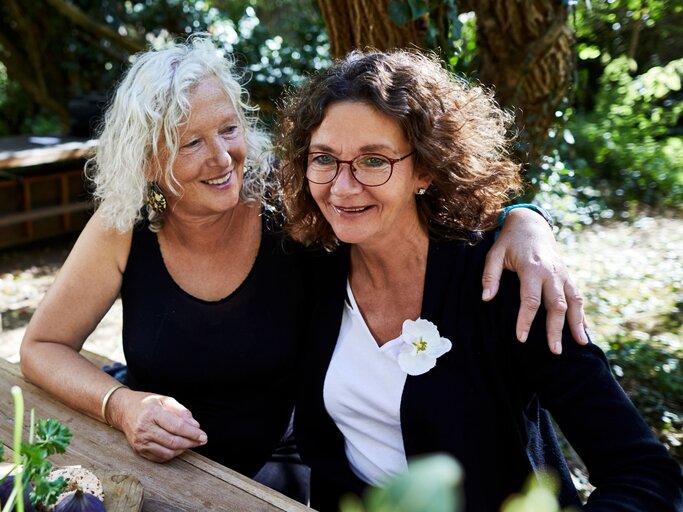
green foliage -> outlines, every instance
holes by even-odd
[[[513,495],[506,500],[501,509],[501,512],[561,512],[560,505],[557,498],[560,487],[558,477],[549,471],[538,475],[531,475],[528,479],[521,493]],[[575,509],[562,509],[567,512]]]
[[[681,446],[683,439],[683,383],[683,350],[654,337],[641,340],[619,335],[609,345],[607,355],[615,375],[649,425],[655,428],[662,442],[667,445],[672,454],[679,462],[683,462],[683,450]]]
[[[385,487],[369,489],[363,500],[351,494],[343,498],[340,504],[340,512],[457,512],[463,510],[466,499],[462,485],[465,476],[461,467],[455,459],[445,454],[437,454],[410,460],[408,466],[408,471],[390,480]],[[502,505],[501,512],[571,512],[575,509],[560,509],[558,498],[560,486],[557,476],[548,471],[530,475],[520,493],[510,496]]]
[[[575,28],[577,40],[576,50],[579,57],[579,69],[585,69],[593,63],[598,63],[604,58],[603,64],[620,56],[626,56],[635,60],[639,69],[646,70],[654,66],[660,66],[680,57],[683,53],[683,4],[669,0],[611,0],[609,1],[579,1],[573,14],[573,24]]]
[[[315,2],[311,0],[245,0],[239,1],[217,0],[171,0],[116,2],[93,2],[82,0],[73,3],[94,22],[139,43],[148,43],[155,47],[162,47],[172,40],[181,40],[194,32],[209,32],[218,43],[234,53],[239,62],[245,69],[252,100],[261,106],[267,120],[273,117],[277,100],[284,86],[299,83],[305,74],[329,65],[329,45],[322,18]],[[51,96],[64,107],[72,99],[95,94],[103,100],[116,84],[131,57],[128,51],[119,47],[117,42],[79,30],[60,13],[47,6],[35,18],[36,26],[44,25],[42,44],[51,49],[51,63],[58,62],[44,72],[51,82]],[[0,135],[24,133],[55,133],[61,130],[59,118],[35,104],[34,100],[19,83],[0,68]],[[0,6],[0,29],[13,27],[9,14]],[[0,59],[4,53],[0,44]]]
[[[462,485],[463,473],[460,465],[450,456],[443,454],[438,454],[410,460],[407,472],[394,478],[384,488],[370,488],[363,501],[354,496],[348,496],[343,499],[340,506],[341,512],[457,512],[462,509],[462,500],[463,496]]]
[[[33,482],[34,491],[30,495],[33,503],[53,504],[64,488],[65,481],[62,477],[52,481],[48,478],[52,465],[46,458],[56,453],[64,453],[72,438],[72,433],[68,428],[56,420],[52,419],[42,419],[37,422],[34,443],[22,443],[22,455],[24,459],[24,480]]]
[[[428,1],[424,0],[393,0],[388,6],[388,15],[396,25],[401,26],[412,20],[422,19],[426,24],[427,31],[425,41],[427,47],[439,51],[448,61],[453,54],[457,52],[460,41],[462,24],[458,16],[459,12],[458,5],[455,0]]]
[[[275,117],[276,104],[286,86],[297,86],[307,75],[330,64],[329,44],[322,17],[315,3],[308,0],[280,0],[276,2],[255,1],[247,2],[213,2],[218,13],[209,25],[209,30],[220,44],[233,53],[247,72],[248,87],[252,101],[260,106],[263,120],[270,125]]]
[[[23,425],[23,397],[20,388],[14,387],[13,392],[15,407],[14,427],[15,433],[15,471],[21,466],[21,478],[15,484],[15,489],[28,488],[29,481],[34,487],[30,494],[30,498],[33,504],[49,505],[54,504],[66,485],[64,478],[60,477],[54,480],[48,480],[52,464],[47,457],[56,453],[63,453],[72,439],[72,434],[70,430],[55,419],[40,420],[34,425],[34,414],[31,410],[30,438],[28,443],[21,441],[21,433]],[[12,498],[9,502],[4,504],[3,510],[12,510]],[[22,495],[19,491],[16,496]]]
[[[564,157],[574,169],[577,184],[590,184],[600,192],[609,205],[620,207],[631,202],[648,204],[654,206],[680,206],[683,202],[683,145],[678,128],[683,110],[683,105],[680,101],[683,72],[683,59],[673,61],[664,66],[653,67],[641,75],[631,77],[632,63],[623,56],[609,63],[599,82],[600,86],[594,110],[588,113],[577,113],[567,125],[576,142],[565,147]]]

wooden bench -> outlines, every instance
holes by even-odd
[[[29,137],[0,137],[0,248],[38,239],[80,230],[87,221],[91,207],[83,177],[84,162],[98,142],[93,140],[69,140]],[[31,140],[41,140],[44,144],[39,144]]]

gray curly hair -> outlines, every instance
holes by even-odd
[[[86,163],[86,175],[94,183],[94,195],[100,213],[109,226],[123,232],[130,230],[145,214],[144,204],[148,182],[152,180],[163,183],[167,191],[182,196],[182,187],[172,172],[172,166],[178,152],[179,140],[179,127],[188,118],[190,107],[188,97],[202,80],[212,76],[217,78],[231,101],[243,128],[247,149],[244,180],[240,196],[244,201],[261,201],[265,195],[271,164],[269,137],[261,127],[256,116],[257,108],[248,104],[248,95],[234,72],[234,59],[217,48],[204,33],[190,37],[186,43],[177,43],[168,48],[140,53],[121,81],[107,110],[99,134],[99,143],[95,155]],[[146,208],[151,230],[157,231],[163,224],[163,216]],[[162,153],[168,155],[163,166],[160,157]]]

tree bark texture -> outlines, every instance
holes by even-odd
[[[554,113],[561,105],[569,90],[574,62],[573,52],[574,36],[568,24],[568,13],[566,5],[561,0],[472,0],[471,4],[477,16],[478,34],[477,43],[481,59],[479,76],[482,83],[494,85],[497,99],[504,106],[517,109],[518,123],[525,131],[522,141],[530,143],[530,160],[536,158],[549,129],[556,119]]]
[[[388,0],[318,0],[319,5],[326,25],[330,42],[330,53],[333,58],[340,58],[352,49],[362,49],[366,47],[372,47],[381,50],[418,45],[422,41],[423,31],[420,25],[420,20],[409,22],[402,26],[397,26],[389,17],[387,11]]]

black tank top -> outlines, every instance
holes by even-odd
[[[130,253],[122,284],[123,320],[123,343],[130,388],[171,396],[190,410],[208,436],[208,444],[196,450],[220,463],[249,476],[254,475],[266,461],[286,429],[293,408],[296,366],[299,362],[305,310],[301,258],[297,251],[285,249],[280,236],[269,229],[268,221],[264,219],[261,242],[254,265],[243,283],[229,297],[213,302],[204,301],[188,294],[175,283],[164,265],[156,234],[149,231],[146,223],[134,228]]]

